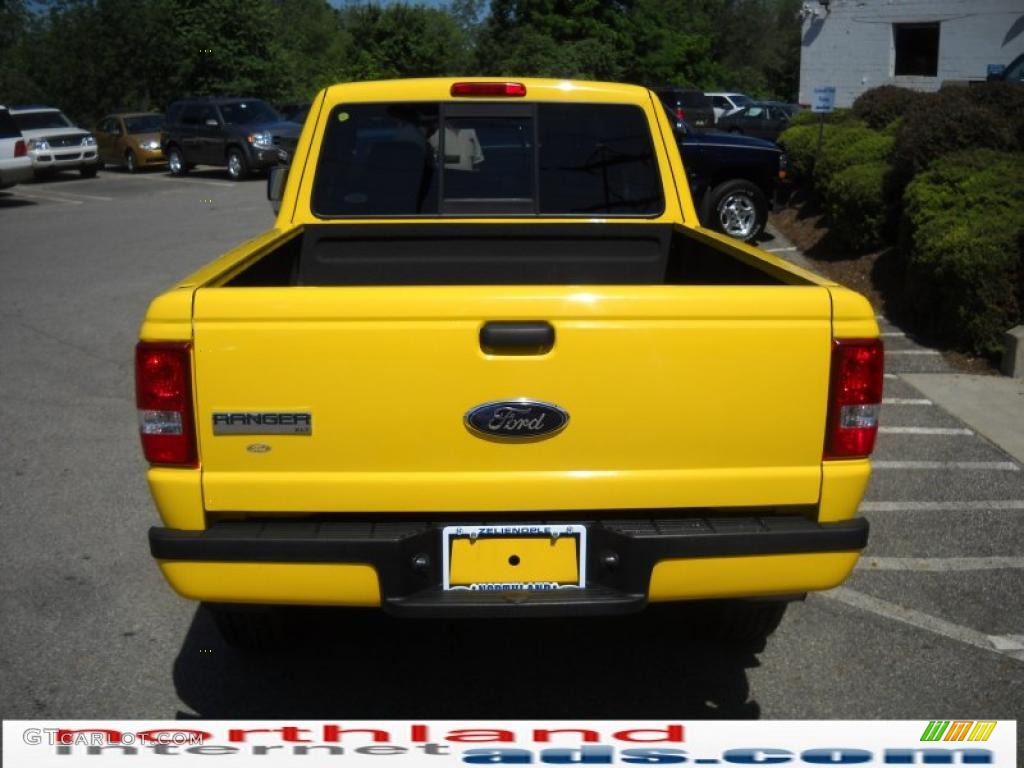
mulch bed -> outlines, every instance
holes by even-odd
[[[831,235],[824,212],[815,198],[795,193],[786,206],[771,215],[769,221],[813,262],[817,270],[831,279],[865,296],[879,314],[883,314],[908,333],[915,341],[939,349],[948,363],[959,372],[977,374],[998,374],[997,362],[945,348],[941,341],[928,337],[918,329],[916,319],[903,305],[901,299],[901,278],[895,252],[892,248],[864,254],[851,253],[842,247]]]

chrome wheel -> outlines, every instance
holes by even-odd
[[[757,213],[755,204],[752,198],[741,192],[728,194],[719,204],[717,212],[722,231],[731,236],[743,240],[749,238],[754,232],[757,220]]]
[[[129,150],[125,154],[125,166],[128,173],[135,173],[137,169],[134,153]]]
[[[174,175],[182,175],[184,172],[184,162],[179,150],[176,148],[171,148],[168,153],[168,163],[170,172]]]
[[[242,159],[237,151],[229,152],[227,166],[228,173],[232,180],[239,180],[244,174],[244,168]]]

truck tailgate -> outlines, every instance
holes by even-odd
[[[195,390],[204,500],[207,511],[282,514],[320,512],[481,512],[816,504],[819,494],[831,340],[829,292],[820,286],[543,286],[198,288],[194,297]],[[480,438],[464,426],[466,413],[484,402],[525,397],[555,404],[570,414],[566,429],[545,439],[511,442]],[[553,349],[538,355],[490,355],[481,349],[480,328],[490,321],[545,321],[556,329]],[[213,434],[213,413],[309,412],[310,434]]]

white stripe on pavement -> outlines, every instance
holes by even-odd
[[[881,332],[879,337],[888,338],[905,338],[906,334],[901,331],[896,332]]]
[[[1020,643],[1017,635],[992,636],[967,627],[961,626],[937,617],[856,591],[846,587],[838,587],[829,591],[815,594],[822,598],[832,600],[896,621],[987,651],[1003,655],[1024,662],[1024,643]]]
[[[1024,569],[1024,557],[992,556],[990,557],[958,557],[936,558],[904,557],[862,557],[856,566],[858,570],[947,572],[952,571],[975,571],[1013,569]]]
[[[931,512],[954,511],[1024,511],[1024,500],[991,500],[987,501],[960,501],[948,502],[926,501],[888,501],[862,502],[859,507],[861,512],[915,512],[920,511]]]
[[[768,253],[790,252],[799,250],[794,246],[789,247],[785,247],[765,249]]]
[[[901,470],[965,470],[988,471],[1020,471],[1020,466],[1013,461],[993,462],[949,461],[945,462],[939,461],[872,461],[873,469],[888,470],[894,469]]]
[[[882,403],[889,405],[913,405],[930,406],[934,404],[930,399],[922,398],[883,398]]]
[[[196,184],[220,187],[226,187],[231,188],[235,186],[235,184],[227,182],[222,182],[197,179],[183,178],[168,176],[165,180],[189,184]]]
[[[30,193],[19,189],[14,193],[20,196],[32,199],[39,199],[54,202],[73,205],[82,205],[84,201],[70,199],[58,196],[35,193]]]
[[[974,435],[973,431],[966,428],[919,427],[909,426],[883,426],[878,428],[879,434],[903,434],[926,435]]]
[[[887,355],[908,355],[925,356],[923,355],[935,356],[940,355],[940,352],[936,350],[926,349],[891,350],[886,348],[885,353]]]

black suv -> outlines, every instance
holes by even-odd
[[[678,124],[684,121],[688,124],[691,130],[699,132],[711,131],[715,125],[715,116],[711,98],[705,95],[702,91],[690,88],[671,86],[655,86],[651,88],[660,98],[674,120]]]
[[[274,145],[276,132],[296,127],[284,121],[270,105],[259,99],[222,97],[182,100],[171,104],[168,109],[161,142],[171,173],[177,176],[184,175],[194,165],[200,164],[226,167],[229,177],[234,180],[242,179],[254,172],[266,169],[278,163],[278,152]]]

